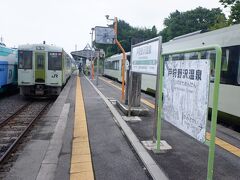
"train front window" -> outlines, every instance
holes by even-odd
[[[61,70],[62,68],[62,53],[60,52],[49,52],[48,55],[48,70]]]
[[[42,55],[37,55],[37,69],[44,69],[44,56]]]
[[[21,51],[21,49],[18,53],[18,65],[19,69],[32,69],[32,51]]]

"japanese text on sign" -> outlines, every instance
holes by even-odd
[[[140,46],[133,47],[131,56],[132,60],[131,59],[132,64],[131,69],[133,72],[143,73],[144,74],[148,74],[157,75],[157,70],[158,52],[160,47],[159,46],[159,39],[158,39],[155,41],[140,45]]]
[[[173,78],[184,78],[182,79],[187,78],[193,80],[201,80],[202,72],[202,70],[198,69],[197,70],[193,69],[179,69],[173,68],[175,69],[169,68],[168,71],[168,76],[172,75]]]

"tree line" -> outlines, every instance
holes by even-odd
[[[207,9],[207,8],[198,7],[195,9],[184,12],[180,12],[177,10],[169,15],[168,17],[164,19],[164,24],[163,22],[164,27],[159,33],[155,25],[151,28],[143,28],[133,27],[128,23],[123,20],[118,20],[118,37],[117,37],[119,41],[122,45],[124,49],[128,52],[131,50],[131,45],[156,37],[160,35],[162,36],[164,42],[171,40],[175,37],[179,36],[196,31],[200,30],[205,31],[209,31],[225,27],[234,24],[240,23],[240,0],[220,0],[223,6],[230,9],[230,14],[228,18],[225,15],[220,8]],[[104,49],[107,57],[117,53],[122,53],[116,45],[110,45],[96,44],[94,45],[98,48]]]

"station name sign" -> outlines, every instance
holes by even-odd
[[[159,38],[154,38],[156,39],[151,40],[135,45],[132,47],[131,62],[131,71],[134,72],[145,74],[157,75],[157,68],[159,57],[159,53],[160,45]]]
[[[193,137],[201,142],[205,142],[206,125],[208,113],[208,102],[210,70],[210,60],[202,59],[200,60],[185,60],[169,61],[165,61],[164,70],[164,86],[163,93],[164,97],[163,104],[163,119],[164,119]]]

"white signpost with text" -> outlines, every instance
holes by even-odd
[[[185,60],[169,61],[165,61],[164,68],[163,93],[163,119],[169,122],[185,132],[196,139],[201,142],[205,142],[206,125],[208,113],[208,103],[210,67],[210,60],[201,59],[199,60]]]
[[[156,129],[158,116],[158,111],[159,83],[159,63],[161,55],[162,43],[162,36],[155,38],[132,46],[131,55],[131,72],[142,74],[147,74],[157,76],[156,81],[156,88],[155,109],[155,120],[153,123],[153,137],[152,141],[142,141],[146,148],[155,151],[156,149]],[[161,141],[161,148],[165,150],[171,149],[171,147],[165,142],[167,141]],[[131,104],[130,102],[129,108],[129,112],[130,112]]]
[[[159,39],[158,37],[156,40],[151,42],[145,43],[141,45],[135,46],[133,46],[132,51],[131,57],[132,59],[131,64],[132,62],[131,71],[134,72],[145,74],[157,75],[157,68],[159,57],[159,50],[160,46]]]

